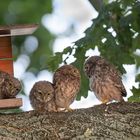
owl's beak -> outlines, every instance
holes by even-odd
[[[48,97],[46,96],[44,96],[44,102],[48,102]]]
[[[84,72],[87,77],[89,77],[87,73],[87,71],[88,70],[84,69]]]
[[[4,79],[1,79],[0,82],[1,85],[4,81]]]
[[[11,93],[14,93],[14,89],[11,89]]]

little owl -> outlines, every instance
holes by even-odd
[[[53,81],[55,92],[55,100],[58,110],[61,108],[63,108],[69,111],[73,110],[69,107],[72,103],[76,97],[77,93],[79,92],[80,86],[80,74],[77,68],[71,65],[65,65],[61,67],[56,70],[54,74]]]
[[[95,95],[102,103],[106,103],[111,101],[113,100],[120,101],[118,102],[124,101],[123,99],[123,95],[125,98],[127,94],[123,84],[122,81],[121,75],[120,74],[115,67],[106,60],[103,58],[99,56],[92,56],[85,62],[84,67],[84,71],[87,76],[89,79],[90,84],[90,88],[93,92],[94,90]]]
[[[15,98],[18,93],[19,93],[22,88],[22,86],[19,80],[11,75],[3,71],[0,71],[0,99],[2,99]]]
[[[54,100],[54,89],[52,83],[51,83],[47,81],[38,81],[40,82],[36,82],[33,86],[30,92],[29,99],[30,97],[30,102],[34,110],[41,111],[45,111],[52,112],[52,111],[56,112],[56,106]]]

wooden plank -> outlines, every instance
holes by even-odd
[[[0,70],[4,71],[10,74],[10,75],[14,75],[13,70],[13,61],[11,60],[0,60]]]
[[[11,37],[9,36],[5,37],[0,37],[0,59],[3,58],[12,58],[12,50]]]
[[[38,24],[30,24],[22,25],[24,24],[20,25],[14,25],[4,26],[0,26],[0,37],[7,36],[11,36],[24,35],[31,34],[38,28]]]
[[[10,36],[6,36],[4,37],[0,37],[0,70],[4,71],[12,75],[13,75],[13,65],[12,54],[12,50],[11,37]],[[12,59],[10,60],[3,60],[5,59]]]
[[[18,108],[22,106],[22,99],[20,98],[14,98],[10,99],[0,99],[0,109],[5,109]]]

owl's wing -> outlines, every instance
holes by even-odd
[[[75,85],[76,87],[75,82],[76,81],[72,81],[69,77],[70,76],[64,76],[60,75],[62,76],[54,75],[54,81],[53,79],[54,86],[58,88],[58,90],[62,92],[63,93],[65,93],[65,96],[69,96],[71,95],[67,93],[72,93],[73,94],[75,90]]]
[[[110,65],[109,70],[109,77],[110,79],[113,83],[115,87],[116,87],[121,91],[122,95],[122,96],[126,97],[127,93],[125,88],[122,82],[122,78],[120,72],[112,65]]]

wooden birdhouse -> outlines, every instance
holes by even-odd
[[[38,25],[36,24],[32,24],[28,25],[16,25],[4,26],[0,26],[0,70],[9,73],[9,74],[14,76],[13,65],[13,61],[12,48],[11,37],[13,36],[26,35],[31,34],[37,29]],[[0,102],[0,109],[7,108],[16,108],[22,106],[22,99],[18,98],[14,98],[12,99],[1,99]]]

